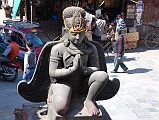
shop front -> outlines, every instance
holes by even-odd
[[[27,13],[27,17],[29,20],[32,12],[33,21],[34,20],[46,20],[51,19],[55,21],[60,19],[62,16],[62,10],[67,7],[72,6],[78,6],[83,8],[88,12],[95,14],[95,11],[101,7],[102,11],[102,14],[105,13],[108,15],[110,23],[113,19],[115,19],[117,15],[118,14],[122,12],[126,13],[126,0],[86,0],[88,1],[82,0],[38,0],[32,1],[32,4],[30,4],[30,1],[32,0],[28,0],[26,1]],[[105,3],[101,6],[100,6],[102,2],[103,3]],[[32,10],[31,12],[31,8],[32,6]]]

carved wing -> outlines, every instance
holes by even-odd
[[[32,102],[41,102],[46,101],[48,93],[49,85],[50,85],[49,68],[49,62],[50,54],[52,46],[56,45],[56,44],[60,42],[56,41],[50,41],[52,42],[47,42],[44,46],[39,56],[34,74],[32,78],[29,82],[27,82],[23,80],[18,83],[17,88],[18,93],[25,99]]]
[[[89,41],[96,46],[98,54],[99,60],[99,64],[100,70],[107,72],[107,68],[106,63],[104,52],[102,47],[101,44],[95,41]]]
[[[109,79],[107,83],[103,89],[97,97],[96,100],[106,100],[111,98],[115,96],[117,93],[120,87],[120,82],[117,78],[113,78],[113,80],[111,80]],[[105,59],[104,52],[102,48],[101,44],[95,41],[91,41],[93,45],[94,44],[96,46],[98,54],[99,60],[99,64],[100,70],[107,72],[106,60]]]

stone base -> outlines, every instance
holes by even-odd
[[[75,103],[71,105],[69,111],[63,116],[57,116],[55,120],[111,120],[110,116],[109,115],[106,111],[105,109],[101,104],[100,106],[100,102],[97,102],[98,107],[100,111],[100,114],[97,116],[92,116],[88,115],[86,111],[81,109],[83,108],[83,104],[79,103]],[[23,120],[49,120],[47,114],[47,106],[43,103],[39,103],[37,104],[23,104]]]

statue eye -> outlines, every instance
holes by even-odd
[[[74,36],[78,35],[76,34],[78,33],[72,32],[70,33]]]

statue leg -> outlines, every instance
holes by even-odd
[[[94,115],[98,115],[99,113],[99,111],[94,102],[95,98],[105,85],[107,83],[108,79],[108,74],[106,72],[102,71],[97,71],[93,73],[90,77],[87,84],[89,87],[87,96],[85,101],[84,102],[84,108],[86,108],[89,114]]]
[[[69,85],[57,83],[55,84],[53,84],[51,85],[49,90],[47,103],[48,105],[48,118],[50,118],[52,120],[52,118],[58,115],[62,115],[67,111],[71,96],[71,87]]]

